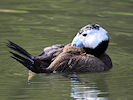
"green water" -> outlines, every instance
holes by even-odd
[[[47,0],[0,0],[0,99],[3,100],[133,100],[133,42],[133,1],[131,0],[92,0]],[[8,49],[5,45],[8,39],[20,45],[29,52],[34,55],[40,54],[43,48],[55,44],[65,44],[70,43],[73,38],[78,30],[83,26],[91,23],[96,23],[101,25],[103,27],[109,32],[110,40],[110,44],[107,52],[112,59],[113,63],[113,68],[107,72],[75,75],[71,75],[80,79],[80,81],[77,81],[76,78],[66,78],[60,75],[35,75],[31,80],[30,85],[27,80],[28,76],[28,70],[14,60],[10,58],[10,54],[8,53]]]

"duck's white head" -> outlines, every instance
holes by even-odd
[[[90,24],[83,27],[83,28],[80,29],[80,31],[77,33],[77,35],[74,37],[74,39],[73,39],[72,44],[73,46],[79,47],[79,48],[88,48],[88,49],[92,49],[92,50],[97,49],[102,43],[104,43],[102,46],[104,46],[104,44],[107,44],[106,46],[108,46],[109,38],[107,31],[101,27],[98,24]],[[107,41],[107,43],[104,43],[105,42]],[[105,48],[105,51],[107,47]],[[98,50],[99,50],[101,47]]]
[[[84,48],[82,47],[87,48],[92,48],[93,49],[97,47],[102,41],[106,41],[110,39],[109,38],[106,30],[105,30],[97,24],[91,24],[93,25],[90,24],[88,25],[87,25],[80,29],[80,30],[74,38],[72,42],[72,45],[75,45],[77,47]]]

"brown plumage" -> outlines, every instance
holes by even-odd
[[[68,45],[64,47],[63,52],[60,53],[56,58],[50,65],[48,68],[49,69],[53,70],[55,72],[65,72],[69,73],[74,72],[80,73],[87,72],[99,72],[108,70],[112,67],[112,63],[110,57],[106,54],[105,53],[98,58],[92,55],[88,54],[85,53],[84,49],[75,47],[73,46]]]
[[[16,44],[10,41],[8,41],[10,42],[6,45],[10,48],[20,54],[21,54],[21,56],[15,53],[11,52],[9,52],[13,54],[12,58],[13,58],[22,64],[26,67],[33,72],[38,73],[54,73],[58,72],[69,73],[78,72],[76,73],[93,72],[100,72],[108,70],[112,67],[112,62],[110,58],[106,53],[102,54],[99,58],[94,56],[90,54],[87,54],[83,48],[78,48],[69,44],[65,46],[63,45],[56,45],[49,47],[45,48],[42,54],[39,56],[34,57],[31,55],[26,51],[22,48]]]

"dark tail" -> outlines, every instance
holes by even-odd
[[[34,59],[34,57],[25,50],[16,44],[10,41],[7,41],[10,43],[7,43],[7,46],[11,49],[27,57],[31,59]]]
[[[8,41],[7,46],[8,47],[14,51],[18,52],[16,53],[9,51],[13,56],[11,56],[11,57],[20,63],[33,72],[38,73],[51,73],[51,71],[47,70],[48,69],[42,68],[40,67],[41,63],[41,61],[36,61],[34,56],[33,56],[30,54],[25,50],[21,47],[14,43],[10,41]],[[22,55],[19,55],[20,54]]]

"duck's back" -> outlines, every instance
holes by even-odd
[[[44,48],[43,52],[38,56],[35,57],[35,63],[38,64],[40,65],[35,67],[39,67],[42,66],[43,68],[47,68],[56,58],[59,54],[63,51],[64,45],[55,45],[48,47]]]
[[[88,54],[85,53],[83,49],[74,47],[69,45],[67,45],[63,50],[50,65],[48,68],[49,69],[56,72],[68,72],[66,73],[76,72],[80,73],[87,72],[99,72],[108,70],[112,67],[112,63],[110,58],[107,54],[103,54],[100,58],[98,58],[92,55]]]

